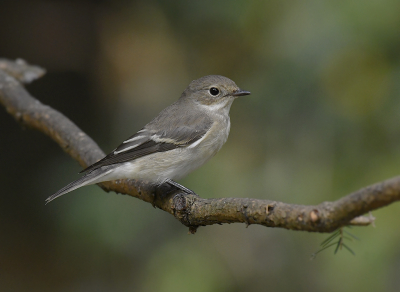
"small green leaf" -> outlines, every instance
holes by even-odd
[[[360,239],[351,233],[345,230],[343,230],[344,232],[353,238],[360,241]]]
[[[355,252],[351,249],[345,244],[343,242],[343,247],[345,247],[349,252],[355,256]]]
[[[320,245],[323,246],[329,243],[338,236],[340,235],[340,231],[338,231],[340,230],[336,231],[330,236],[321,243]]]
[[[335,243],[331,243],[331,244],[324,247],[320,249],[316,252],[312,254],[310,259],[313,260],[316,256],[317,254],[328,248],[337,244],[337,242],[333,242]]]
[[[334,252],[335,255],[339,249],[340,246],[341,248],[342,244],[342,236],[337,243],[337,246]]]
[[[350,241],[353,241],[353,238],[346,236],[342,236],[344,240],[345,239],[346,239]]]
[[[344,243],[345,239],[347,241],[360,240],[360,239],[351,233],[347,231],[346,231],[344,227],[341,228],[334,232],[320,244],[321,248],[316,252],[312,254],[310,259],[313,260],[316,256],[319,253],[324,250],[333,246],[336,246],[334,253],[335,254],[344,247],[347,250],[352,254],[355,255],[355,253],[348,245]],[[346,226],[347,228],[351,228],[350,226]],[[334,242],[333,241],[338,238],[338,240]]]

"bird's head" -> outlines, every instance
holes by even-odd
[[[192,81],[182,95],[180,98],[189,99],[207,108],[207,107],[211,110],[216,110],[227,107],[228,111],[234,99],[240,96],[249,95],[250,92],[241,89],[236,85],[234,81],[226,77],[218,75],[209,75]]]

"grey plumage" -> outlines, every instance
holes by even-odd
[[[230,130],[229,110],[234,98],[251,93],[241,90],[233,81],[225,77],[216,75],[211,75],[192,81],[182,94],[180,99],[159,113],[157,117],[135,134],[127,139],[109,154],[105,157],[82,171],[85,173],[81,178],[69,184],[45,200],[47,203],[64,194],[83,186],[116,179],[129,178],[147,180],[156,184],[167,182],[177,186],[171,179],[179,179],[201,165],[214,155],[226,141]]]
[[[107,170],[103,168],[104,169],[95,169],[87,173],[80,178],[70,183],[61,189],[51,196],[46,199],[46,204],[60,196],[88,184],[93,180],[95,179],[99,179],[103,176],[107,175],[111,169]]]
[[[154,119],[141,130],[137,133],[126,140],[113,151],[104,158],[82,171],[85,172],[104,166],[128,161],[157,152],[163,152],[180,147],[184,147],[200,139],[210,128],[213,122],[208,116],[201,111],[195,111],[191,114],[183,117],[179,112],[182,106],[184,100],[180,100],[162,111],[157,118]],[[135,138],[133,141],[129,141]]]

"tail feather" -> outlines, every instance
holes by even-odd
[[[46,204],[61,196],[81,187],[84,186],[97,183],[101,181],[99,179],[112,172],[113,169],[103,170],[105,169],[100,168],[93,170],[93,171],[86,174],[80,178],[70,183],[52,195],[46,199]]]

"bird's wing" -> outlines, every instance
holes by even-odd
[[[172,116],[167,115],[162,118],[158,117],[148,124],[141,130],[126,140],[109,154],[104,158],[83,170],[82,172],[88,172],[101,167],[114,164],[131,161],[144,156],[158,152],[163,152],[182,147],[186,147],[190,145],[203,137],[211,127],[213,123],[211,119],[206,115],[201,113],[197,113],[185,118],[176,115]]]

